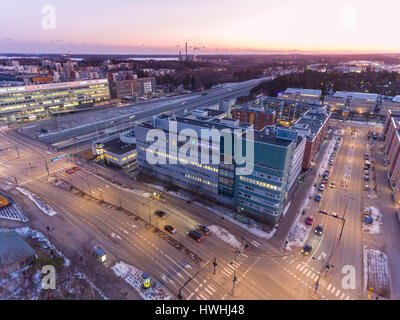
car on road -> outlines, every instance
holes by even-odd
[[[328,164],[332,166],[334,163],[334,162],[331,158],[328,163]]]
[[[187,235],[198,242],[200,242],[203,238],[201,234],[195,230],[190,230],[192,231],[187,232]]]
[[[306,244],[301,251],[304,255],[309,255],[310,251],[311,253],[312,247],[312,246],[308,244]]]
[[[324,185],[328,183],[328,179],[327,178],[323,178],[321,181],[321,184],[325,184]]]
[[[154,212],[155,214],[156,215],[161,218],[166,219],[167,217],[167,215],[164,211],[158,210]]]
[[[68,169],[67,168],[66,173],[70,174],[74,173],[74,171],[71,167],[70,169]]]
[[[364,208],[363,212],[365,216],[366,215],[371,215],[372,212],[370,208]]]
[[[331,155],[331,157],[336,157],[336,152],[332,152]]]
[[[320,184],[318,188],[318,192],[319,191],[323,192],[325,188],[325,185],[324,184]]]
[[[367,154],[365,154],[364,157],[365,160],[369,160],[369,155]]]
[[[174,234],[176,233],[176,229],[173,227],[169,225],[165,225],[164,229],[169,232],[169,233]]]
[[[336,187],[336,186],[334,181],[331,181],[330,185],[328,186],[333,189]]]
[[[306,223],[307,225],[311,226],[313,224],[314,218],[313,216],[309,216],[308,218],[307,216]]]
[[[322,235],[323,231],[323,227],[322,225],[318,225],[314,230],[314,233],[318,235]]]
[[[208,227],[202,225],[198,225],[194,228],[199,231],[200,231],[206,235],[210,235],[209,234],[210,231]]]
[[[367,169],[368,170],[364,170],[364,175],[369,175],[370,173],[371,172]]]
[[[364,188],[365,191],[370,191],[370,189],[369,185],[365,185]]]
[[[76,166],[72,168],[74,171],[79,171],[80,169],[80,168]]]
[[[365,175],[364,178],[365,181],[369,181],[370,179],[368,175]]]
[[[322,196],[319,194],[317,194],[314,199],[315,201],[320,202],[322,200]]]

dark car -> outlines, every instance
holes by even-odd
[[[173,234],[176,233],[176,229],[173,227],[169,225],[165,225],[164,229],[169,232]]]
[[[321,182],[323,184],[327,184],[328,183],[328,179],[327,178],[323,178]]]
[[[156,215],[161,218],[165,219],[167,218],[167,214],[163,211],[157,210],[156,212],[155,210],[155,215]]]
[[[370,179],[368,175],[365,175],[364,178],[365,181],[369,181]]]
[[[76,166],[72,168],[75,172],[76,171],[80,170],[80,168]]]
[[[202,235],[198,232],[194,230],[190,230],[192,231],[187,232],[187,235],[198,242],[199,242],[203,239]]]
[[[208,235],[210,231],[208,227],[201,225],[197,225],[196,228],[196,230],[198,230],[202,232],[206,235]]]
[[[323,197],[319,194],[315,196],[314,200],[318,202],[320,202],[322,198]]]
[[[318,235],[322,235],[323,231],[323,226],[321,225],[319,225],[315,228],[314,233]]]
[[[301,251],[304,255],[309,255],[310,251],[311,253],[312,247],[313,246],[306,244],[308,245],[305,245]]]

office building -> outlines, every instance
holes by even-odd
[[[388,177],[390,181],[393,193],[393,196],[396,203],[400,204],[400,138],[400,111],[391,111],[389,110],[384,128],[385,144],[385,159],[387,163]]]
[[[23,86],[0,88],[0,119],[9,122],[19,122],[46,119],[52,116],[72,112],[76,112],[101,107],[110,104],[110,96],[108,82],[107,78],[106,79],[93,80],[57,83]]]
[[[388,117],[389,110],[396,111],[400,111],[400,95],[398,95],[394,97],[382,97],[382,100],[379,114],[386,117],[387,115]]]
[[[373,114],[377,106],[378,98],[378,94],[364,93],[352,92],[336,91],[333,95],[325,96],[324,103],[329,105],[331,111],[334,112],[341,113],[346,116],[350,114],[362,114],[360,115]]]
[[[275,111],[269,109],[265,109],[265,107],[242,107],[231,110],[231,115],[233,119],[237,119],[241,122],[252,124],[255,130],[262,130],[264,127],[275,124]]]
[[[110,84],[111,95],[113,99],[116,98],[120,98],[128,96],[139,97],[144,95],[155,91],[155,77],[150,77],[148,78],[142,78],[125,80],[117,81],[112,81]]]
[[[273,128],[262,131],[254,131],[252,125],[233,119],[220,119],[214,115],[208,117],[204,115],[176,116],[164,114],[153,118],[152,120],[135,126],[137,144],[139,172],[187,189],[230,207],[238,212],[261,222],[273,224],[277,222],[282,215],[289,192],[296,180],[292,176],[300,173],[302,160],[300,148],[305,147],[295,130],[279,128]],[[202,129],[230,130],[230,137],[227,141],[237,141],[233,148],[224,148],[225,137],[215,141],[209,141],[210,153],[217,151],[219,158],[223,160],[218,163],[202,161],[201,149],[203,141],[199,139]],[[146,140],[146,136],[151,129],[161,129],[165,134],[165,138],[161,137],[156,141],[165,142],[165,150],[156,150],[156,155],[166,160],[166,164],[150,164],[146,157],[152,142]],[[250,171],[234,161],[225,163],[224,159],[233,159],[233,150],[241,144],[242,150],[246,150],[246,141],[254,143],[254,159],[250,162],[254,169]],[[178,149],[188,142],[194,144],[193,148],[198,149],[198,159],[189,160],[180,156]],[[183,143],[170,138],[180,132],[184,129],[190,129],[197,134],[189,137]],[[250,132],[254,135],[254,140],[249,136]]]
[[[326,136],[329,129],[329,123],[331,116],[331,112],[324,110],[309,110],[299,119],[293,124],[292,129],[296,130],[300,135],[306,137],[306,144],[302,164],[302,169],[307,170],[310,166],[315,157],[319,150]]]
[[[281,94],[280,98],[287,100],[292,100],[298,102],[311,103],[316,104],[320,104],[321,102],[321,90],[308,89],[294,88],[288,88]]]

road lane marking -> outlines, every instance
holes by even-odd
[[[310,269],[309,272],[305,275],[308,277],[310,277],[310,275],[312,272]]]
[[[328,292],[332,286],[332,284],[329,284],[327,288]]]
[[[230,275],[232,274],[232,271],[226,268],[224,268],[223,271],[224,271]]]
[[[341,300],[344,298],[345,294],[346,293],[342,293],[342,295],[340,297]]]
[[[301,266],[301,264],[298,264],[296,267],[296,269],[299,269]]]
[[[302,265],[299,270],[300,272],[303,271],[303,270],[305,267],[306,266]]]
[[[336,293],[336,296],[340,296],[339,295],[341,291],[338,289]]]
[[[226,276],[228,277],[231,275],[228,274],[223,270],[220,271]]]
[[[213,285],[209,284],[208,287],[211,291],[215,293],[216,291],[216,289],[211,286]]]
[[[186,300],[190,300],[190,299],[194,294],[194,292],[192,292],[187,298]]]
[[[208,298],[205,296],[201,293],[199,293],[200,298],[204,300],[205,300]]]
[[[213,292],[212,292],[207,288],[205,286],[204,290],[208,292],[207,293],[211,296],[213,295]]]
[[[332,293],[334,293],[336,289],[335,287],[332,287],[332,290],[329,291]]]

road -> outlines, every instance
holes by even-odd
[[[134,106],[141,105],[141,110],[128,115],[120,116],[113,119],[106,120],[53,133],[43,134],[38,138],[46,144],[58,144],[59,147],[65,148],[77,144],[84,143],[97,138],[97,132],[102,132],[106,130],[113,132],[116,131],[115,127],[121,129],[129,129],[132,125],[132,121],[142,120],[157,114],[168,112],[174,112],[208,106],[221,102],[225,99],[236,98],[240,96],[248,95],[251,89],[261,82],[273,78],[270,77],[266,78],[255,79],[240,83],[232,84],[228,87],[217,88],[206,91],[202,94],[196,94],[187,96],[171,98],[170,103],[164,99],[160,105],[160,101],[154,101],[142,102]],[[156,107],[152,106],[156,103]],[[130,108],[128,106],[123,108]]]
[[[183,299],[218,299],[364,299],[362,267],[361,211],[367,194],[363,189],[363,160],[366,144],[367,128],[359,127],[355,133],[346,127],[334,164],[330,169],[329,182],[335,181],[336,189],[325,188],[320,204],[311,199],[309,212],[315,217],[308,242],[314,248],[309,256],[301,255],[300,248],[284,251],[268,242],[264,241],[229,221],[225,221],[205,208],[165,193],[161,199],[152,199],[148,196],[156,189],[131,180],[123,187],[103,178],[91,164],[79,163],[80,170],[68,175],[65,170],[76,164],[72,160],[48,161],[56,155],[48,150],[44,144],[11,131],[4,133],[0,142],[0,149],[7,150],[0,153],[0,179],[14,186],[18,185],[35,193],[62,214],[52,217],[42,216],[43,224],[52,224],[57,229],[67,224],[71,235],[78,233],[81,240],[83,229],[91,239],[90,245],[100,244],[118,261],[122,260],[150,273],[176,295],[180,287],[198,271],[204,263],[216,259],[218,265],[214,276],[212,263],[182,290]],[[177,233],[173,237],[204,260],[202,265],[197,264],[156,234],[146,229],[145,225],[114,208],[122,207],[161,229],[168,223],[176,227]],[[205,236],[204,241],[198,243],[187,237],[185,233],[197,224],[221,226],[250,245],[247,249],[241,248],[240,253],[234,248],[213,235]],[[46,160],[50,176],[55,176],[75,186],[84,192],[116,206],[112,207],[56,187],[48,182],[48,175],[45,165]],[[348,266],[355,267],[355,288],[344,288],[342,283]],[[332,142],[328,141],[328,151],[321,159],[323,165],[320,174],[324,171],[333,146]],[[154,210],[162,210],[168,213],[168,219],[159,219],[154,214]],[[325,228],[322,236],[314,235],[313,230],[319,223]],[[337,217],[318,214],[319,209]],[[262,248],[252,245],[253,241],[262,243]],[[343,223],[345,218],[342,237],[339,241]],[[335,133],[338,128],[332,124],[332,129]],[[236,275],[235,289],[232,281]],[[307,218],[302,216],[300,222]],[[317,282],[319,286],[315,292]]]

